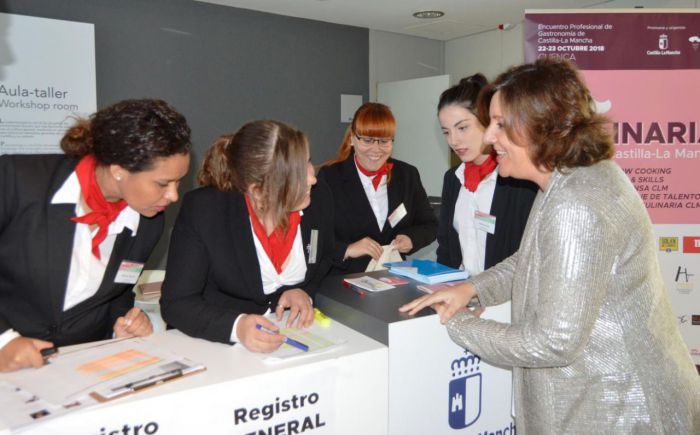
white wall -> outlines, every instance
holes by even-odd
[[[435,40],[374,30],[370,30],[369,35],[369,92],[371,101],[376,101],[377,93],[377,83],[411,79],[440,75],[444,73],[444,42]]]
[[[523,23],[519,22],[512,30],[494,30],[445,42],[444,54],[445,62],[445,73],[450,75],[454,84],[460,79],[480,71],[490,79],[494,79],[498,74],[510,66],[524,62],[524,46]],[[598,5],[591,9],[633,8],[637,6],[644,6],[644,8],[693,8],[697,9],[700,5],[698,0],[664,0],[660,1],[628,0],[615,0],[608,3]]]

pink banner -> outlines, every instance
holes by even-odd
[[[526,46],[526,61],[552,56],[570,59],[579,65],[596,101],[599,112],[605,112],[614,122],[616,146],[616,160],[629,176],[645,203],[654,224],[700,224],[700,168],[700,118],[696,105],[700,98],[700,13],[600,13],[540,13],[527,15],[525,24]]]
[[[596,101],[597,112],[606,114],[612,121],[616,146],[615,159],[630,178],[645,203],[658,237],[659,263],[679,326],[696,364],[700,364],[700,298],[695,290],[696,277],[700,277],[700,159],[700,113],[696,107],[700,97],[700,12],[671,12],[658,10],[602,11],[586,10],[525,14],[526,61],[531,62],[543,57],[557,57],[569,59],[578,65]]]
[[[649,70],[700,69],[700,31],[697,12],[673,13],[641,13],[637,12],[623,13],[541,13],[527,14],[525,26],[525,58],[527,63],[541,57],[562,57],[575,61],[582,70]]]

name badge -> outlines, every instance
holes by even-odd
[[[490,234],[494,234],[496,225],[496,217],[492,215],[478,211],[476,211],[474,215],[474,220],[476,229],[486,232]]]
[[[407,215],[407,211],[403,203],[402,203],[389,215],[388,220],[392,228],[393,228]]]
[[[145,264],[141,263],[124,260],[120,265],[114,281],[115,283],[130,284],[136,284],[137,281],[143,269]]]
[[[307,245],[308,261],[309,264],[315,264],[317,256],[318,236],[318,230],[312,228],[310,236],[310,243]]]

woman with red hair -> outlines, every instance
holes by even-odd
[[[372,258],[378,260],[383,251],[382,246],[391,244],[403,257],[429,244],[436,238],[437,219],[430,205],[418,172],[414,166],[391,158],[396,126],[396,121],[388,106],[378,103],[367,102],[358,109],[339,149],[337,159],[325,164],[317,176],[328,183],[333,191],[335,211],[335,273],[351,273],[364,271]]]

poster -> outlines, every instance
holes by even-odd
[[[23,153],[60,153],[59,143],[66,129],[74,123],[76,117],[84,117],[94,112],[96,107],[94,28],[93,24],[80,23],[0,13],[0,154]]]
[[[700,289],[696,288],[700,274],[700,137],[700,114],[695,107],[700,96],[700,12],[693,10],[644,10],[564,11],[527,11],[525,25],[525,60],[530,62],[543,57],[567,58],[577,64],[595,100],[598,112],[605,113],[613,122],[616,161],[630,178],[646,206],[657,235],[659,261],[671,302],[683,336],[696,363],[700,365]]]

